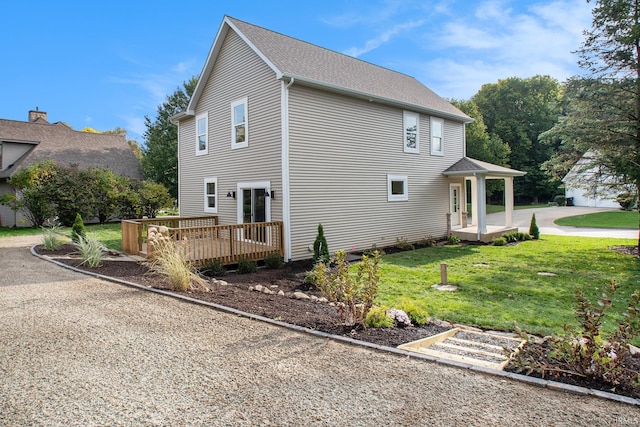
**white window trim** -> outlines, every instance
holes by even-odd
[[[440,118],[432,117],[430,119],[430,149],[431,155],[444,156],[444,120]],[[434,149],[433,138],[434,138],[433,131],[433,125],[434,121],[440,123],[441,135],[440,134],[441,144],[441,148],[439,151]]]
[[[195,147],[196,151],[195,154],[196,156],[208,154],[209,141],[208,134],[208,112],[204,112],[196,116],[195,127]],[[204,150],[200,150],[199,147],[198,121],[202,119],[206,120],[205,121],[205,126],[206,146]]]
[[[420,115],[417,113],[409,111],[403,111],[403,137],[404,153],[419,153],[420,141],[419,135],[420,127]],[[415,118],[417,124],[416,135],[416,148],[411,148],[407,146],[407,137],[406,133],[407,125],[407,118]]]
[[[209,213],[217,213],[218,209],[219,191],[219,187],[217,181],[217,177],[212,177],[208,178],[204,178],[204,212]],[[215,184],[215,193],[213,194],[215,207],[212,208],[208,206],[208,199],[211,195],[207,193],[207,186],[210,182]]]
[[[408,201],[408,175],[387,175],[387,183],[388,197],[388,201]],[[403,181],[404,194],[400,195],[392,194],[392,181]]]
[[[248,110],[248,98],[244,97],[231,103],[231,149],[237,149],[247,147],[249,143]],[[235,140],[234,110],[235,107],[244,103],[245,127],[245,141],[242,143],[236,143]]]

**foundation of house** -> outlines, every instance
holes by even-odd
[[[485,232],[478,234],[478,230],[477,226],[470,226],[456,229],[450,231],[464,241],[481,241],[489,244],[493,239],[501,236],[504,234],[518,231],[518,227],[492,226],[487,226]]]

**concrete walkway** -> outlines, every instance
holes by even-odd
[[[615,211],[619,209],[603,208],[575,207],[545,207],[543,208],[521,209],[513,211],[513,225],[518,227],[520,231],[528,232],[532,214],[536,214],[536,222],[542,234],[561,235],[591,237],[627,238],[638,239],[638,230],[624,229],[602,229],[558,226],[553,222],[559,218],[600,212]],[[487,221],[488,225],[504,225],[504,212],[487,214]]]
[[[209,425],[291,425],[322,426],[342,425],[525,426],[559,425],[610,426],[638,425],[638,407],[587,396],[579,396],[496,377],[345,344],[212,310],[201,306],[75,273],[33,257],[27,249],[37,238],[0,238],[0,426],[48,425]]]

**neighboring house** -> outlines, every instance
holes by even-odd
[[[62,122],[52,124],[47,121],[47,112],[29,110],[29,118],[28,122],[0,119],[0,195],[14,192],[7,181],[14,173],[23,168],[47,160],[54,160],[58,165],[65,166],[76,165],[81,168],[94,167],[110,169],[115,173],[128,176],[135,179],[142,179],[140,163],[131,150],[124,135],[88,133],[74,130]],[[5,227],[29,225],[26,219],[6,206],[0,205],[0,225]]]
[[[620,208],[620,204],[615,200],[618,195],[625,192],[630,192],[637,195],[637,189],[632,185],[622,183],[618,178],[614,176],[604,167],[594,162],[596,153],[590,150],[585,153],[576,163],[562,180],[565,186],[565,196],[568,204],[573,206],[592,207]]]
[[[412,77],[225,16],[187,109],[172,118],[179,126],[179,203],[181,216],[218,215],[220,224],[283,221],[285,260],[309,259],[318,224],[322,222],[330,250],[360,250],[393,245],[400,239],[411,241],[444,236],[451,230],[465,226],[466,211],[465,180],[476,175],[477,197],[481,220],[478,228],[484,235],[484,179],[496,177],[508,181],[523,173],[465,158],[465,124],[473,120]]]

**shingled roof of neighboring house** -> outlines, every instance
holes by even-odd
[[[374,102],[380,102],[465,122],[473,121],[468,116],[425,86],[413,77],[343,54],[226,16],[210,52],[199,81],[187,110],[187,114],[192,114],[212,70],[217,56],[227,33],[232,28],[274,71],[278,79],[321,88],[354,96]]]
[[[76,165],[81,168],[94,167],[109,169],[118,174],[128,176],[135,179],[142,179],[141,166],[128,144],[124,135],[114,134],[101,134],[76,131],[61,122],[52,124],[40,117],[28,122],[0,119],[0,142],[11,142],[31,145],[30,149],[18,160],[4,170],[0,170],[0,178],[8,178],[20,168],[50,159],[63,166],[69,166]]]

